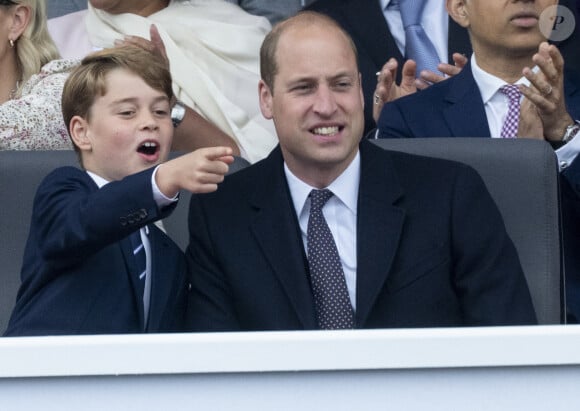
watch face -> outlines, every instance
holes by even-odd
[[[171,111],[171,117],[174,127],[177,127],[182,121],[185,116],[186,110],[184,105],[178,101],[174,105]]]
[[[564,142],[568,142],[574,138],[578,133],[580,130],[580,125],[579,123],[575,123],[567,128],[566,132],[562,140]]]

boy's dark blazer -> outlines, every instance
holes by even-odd
[[[38,335],[127,333],[171,331],[180,329],[185,310],[187,287],[183,254],[174,242],[152,223],[170,214],[174,205],[159,211],[151,193],[152,168],[118,181],[110,183],[100,189],[85,171],[72,167],[62,167],[49,174],[40,185],[35,197],[31,227],[24,255],[21,275],[22,283],[18,293],[16,305],[5,335]],[[149,223],[152,264],[152,286],[148,326],[145,331],[142,299],[137,294],[137,276],[131,244],[128,235]]]
[[[356,328],[421,327],[474,325],[531,324],[536,321],[529,293],[514,246],[506,233],[501,216],[478,174],[469,167],[454,162],[385,151],[364,140],[360,145],[361,172],[358,198]],[[186,255],[192,286],[186,328],[192,330],[296,330],[317,328],[304,248],[283,168],[281,149],[277,147],[266,159],[228,177],[215,194],[192,196],[190,207],[190,243]]]

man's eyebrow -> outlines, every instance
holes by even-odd
[[[356,78],[358,75],[350,71],[344,71],[329,76],[325,76],[326,79],[335,80],[343,78]],[[289,80],[287,84],[294,84],[304,82],[314,82],[318,81],[318,77],[314,76],[305,76],[301,77],[297,77]]]
[[[356,74],[350,71],[343,71],[345,72],[340,72],[336,74],[329,77],[327,77],[334,80],[338,79],[343,78],[356,78],[357,76]]]

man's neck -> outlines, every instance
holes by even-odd
[[[126,13],[134,14],[138,15],[142,17],[147,17],[168,7],[170,0],[155,0],[147,2],[143,4],[134,4],[132,3],[128,5],[123,3],[121,3],[110,8],[103,8],[102,10],[110,14],[115,15]]]
[[[533,67],[534,65],[532,58],[536,51],[528,53],[523,53],[519,55],[516,53],[511,54],[497,50],[489,52],[482,48],[478,48],[474,46],[474,53],[477,59],[477,63],[482,70],[499,78],[510,84],[514,83],[523,76],[522,70],[526,67]]]

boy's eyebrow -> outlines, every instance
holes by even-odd
[[[111,105],[116,105],[126,103],[134,103],[138,101],[140,99],[137,97],[125,97],[127,98],[122,98],[118,100],[111,101]],[[162,95],[158,96],[153,99],[154,103],[160,102],[161,101],[165,101],[169,102],[169,98],[165,95]]]

